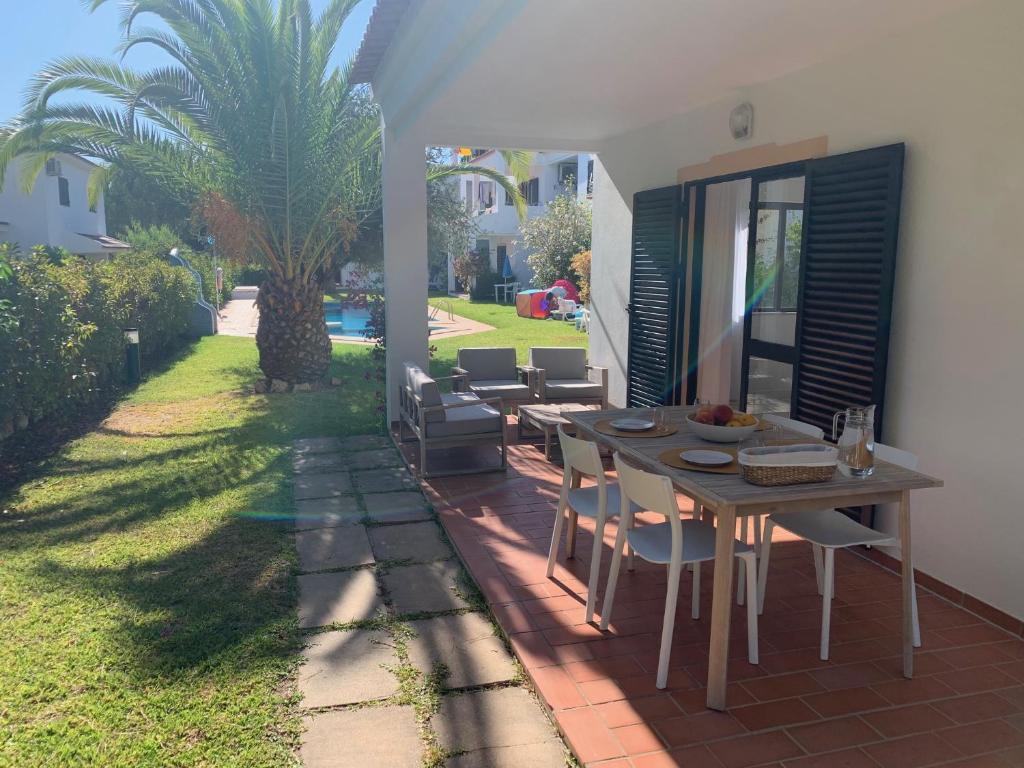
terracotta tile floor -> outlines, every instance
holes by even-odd
[[[484,593],[513,648],[582,765],[606,768],[800,766],[909,768],[936,765],[988,768],[1024,767],[1024,641],[922,589],[918,592],[923,645],[915,654],[916,679],[903,680],[899,658],[900,602],[898,577],[856,553],[838,552],[830,663],[818,660],[820,609],[810,549],[804,542],[777,539],[773,548],[765,612],[760,623],[760,665],[746,663],[744,609],[734,608],[728,712],[713,712],[704,707],[712,565],[704,564],[700,621],[689,619],[689,573],[683,573],[668,689],[660,692],[654,685],[666,577],[663,568],[638,561],[635,573],[622,572],[614,617],[608,633],[584,622],[584,600],[594,528],[581,518],[576,559],[567,560],[562,549],[553,579],[543,577],[561,474],[533,445],[512,445],[509,472],[433,479],[424,487],[451,538]],[[616,528],[606,528],[601,579],[605,580]]]

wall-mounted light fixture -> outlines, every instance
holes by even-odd
[[[753,114],[753,106],[749,102],[745,102],[734,108],[730,114],[729,121],[730,132],[735,140],[745,140],[750,138],[752,134]]]

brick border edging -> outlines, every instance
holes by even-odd
[[[914,573],[915,583],[953,604],[975,614],[984,621],[988,622],[1018,637],[1024,638],[1024,620],[1019,619],[973,596],[915,568]],[[899,575],[902,571],[901,561],[877,548],[856,547],[850,550],[856,554],[881,566]]]

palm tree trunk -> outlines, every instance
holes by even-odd
[[[316,280],[305,282],[297,278],[288,279],[271,274],[260,288],[257,300],[259,319],[256,340],[260,355],[259,366],[269,380],[282,380],[291,384],[315,383],[324,379],[328,370],[331,354],[331,344],[325,322],[322,288]]]

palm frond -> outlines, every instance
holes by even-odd
[[[494,169],[484,167],[468,166],[461,164],[429,164],[427,172],[427,182],[448,178],[454,178],[468,173],[480,175],[495,182],[512,201],[520,221],[524,220],[526,216],[526,201],[515,182],[509,177]]]

